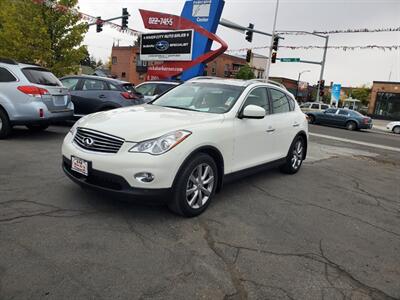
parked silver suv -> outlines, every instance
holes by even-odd
[[[11,130],[14,125],[25,125],[32,130],[45,130],[53,120],[66,120],[72,118],[74,108],[70,99],[70,95],[68,89],[62,86],[61,82],[48,70],[36,65],[18,63],[10,59],[4,59],[0,58],[0,139],[5,138],[11,133]]]

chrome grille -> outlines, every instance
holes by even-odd
[[[124,139],[93,130],[88,129],[84,128],[78,128],[75,134],[74,141],[78,146],[84,149],[97,152],[108,153],[117,153],[123,144],[124,143]]]

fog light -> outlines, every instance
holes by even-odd
[[[141,172],[136,174],[135,173],[134,178],[137,180],[141,182],[148,183],[153,181],[154,179],[154,175],[152,173],[146,172]]]

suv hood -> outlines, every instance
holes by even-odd
[[[184,110],[144,104],[111,110],[92,114],[85,117],[78,121],[77,126],[87,128],[114,135],[123,138],[128,141],[138,142],[144,140],[158,137],[172,131],[182,129],[191,130],[195,125],[212,122],[221,123],[225,117],[221,114],[216,114],[193,111]]]

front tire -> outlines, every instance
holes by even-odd
[[[8,137],[11,133],[12,127],[9,120],[8,116],[1,108],[0,111],[0,139],[4,139]]]
[[[400,126],[396,126],[393,128],[393,132],[396,134],[400,134]]]
[[[182,216],[189,217],[194,217],[199,215],[205,211],[212,200],[216,190],[218,181],[218,173],[216,164],[212,157],[204,153],[199,153],[187,162],[177,176],[176,182],[174,186],[174,192],[173,199],[167,204],[170,210]]]
[[[289,174],[294,174],[298,172],[301,166],[305,156],[306,145],[305,140],[302,136],[299,136],[295,138],[295,139],[292,143],[287,156],[285,164],[281,166],[280,170],[284,173]]]

